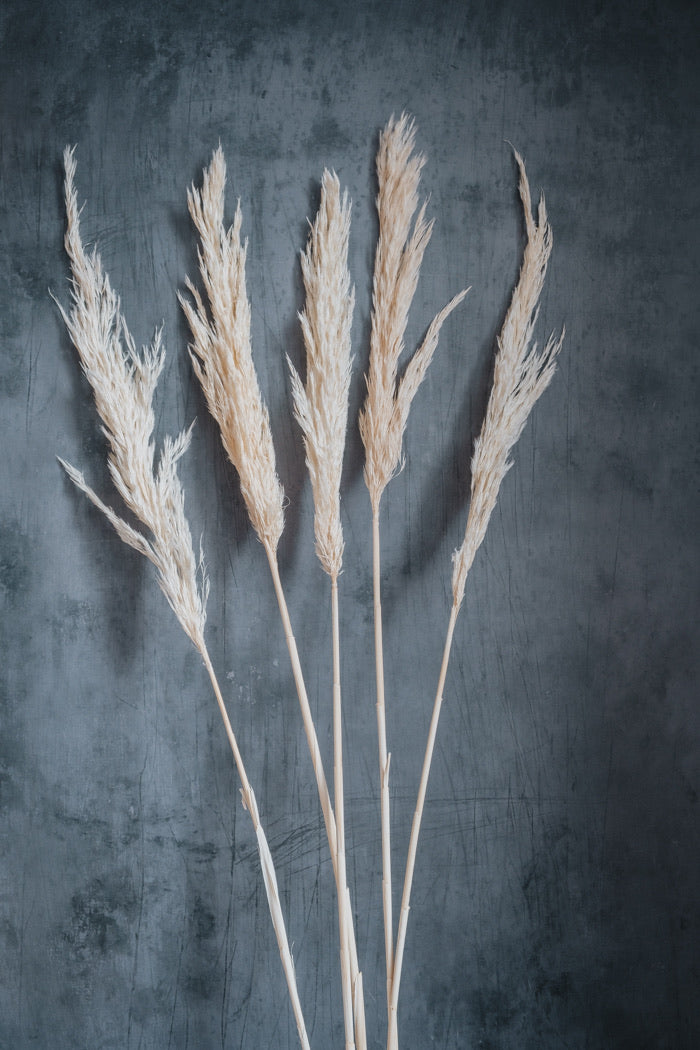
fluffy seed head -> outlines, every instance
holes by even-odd
[[[509,453],[521,434],[532,408],[552,379],[565,331],[557,338],[550,336],[543,350],[537,353],[537,344],[530,346],[538,312],[538,304],[552,247],[552,237],[543,195],[540,199],[537,222],[533,217],[530,190],[522,157],[514,151],[520,174],[519,189],[525,216],[527,241],[519,278],[498,339],[493,384],[481,433],[475,444],[471,465],[471,502],[463,544],[453,557],[453,601],[458,607],[463,599],[467,576],[477,550],[482,542],[492,513],[495,507],[501,483],[511,465]]]
[[[446,318],[467,294],[468,289],[455,296],[433,320],[421,345],[411,359],[401,382],[397,382],[398,362],[404,347],[404,336],[410,307],[415,294],[423,256],[431,235],[433,223],[425,220],[426,202],[421,205],[412,228],[411,224],[419,202],[418,192],[424,156],[413,154],[415,131],[414,123],[405,114],[397,121],[392,117],[381,134],[377,158],[379,238],[375,260],[369,370],[367,378],[367,396],[359,418],[360,433],[366,450],[365,477],[373,507],[377,507],[384,489],[400,466],[402,441],[411,403],[425,375],[436,348],[440,329]]]
[[[208,305],[188,277],[186,283],[194,303],[179,295],[193,337],[190,352],[194,370],[202,386],[211,413],[219,425],[223,445],[240,478],[241,489],[251,522],[261,541],[275,551],[283,529],[284,493],[276,473],[274,451],[268,413],[262,399],[253,363],[250,335],[250,307],[246,290],[245,267],[247,243],[240,243],[242,214],[238,203],[232,227],[227,230],[224,225],[224,202],[226,167],[223,152],[220,147],[214,153],[209,167],[204,170],[202,191],[193,186],[188,193],[189,211],[200,236],[199,267]]]
[[[67,148],[64,154],[67,221],[65,245],[72,269],[72,306],[69,314],[58,304],[92,390],[109,445],[109,469],[115,485],[126,506],[149,530],[153,539],[148,539],[101,501],[79,471],[60,460],[72,480],[106,516],[123,540],[155,564],[160,586],[188,636],[198,648],[202,649],[208,584],[201,557],[198,564],[194,556],[190,531],[184,512],[184,497],[175,466],[189,445],[191,428],[172,439],[166,436],[157,469],[154,465],[152,397],[165,359],[158,331],[151,346],[138,353],[124,320],[118,301],[96,251],[88,255],[83,247],[74,181],[76,168],[73,150]]]
[[[307,248],[300,258],[307,302],[300,317],[307,357],[306,387],[290,362],[295,415],[303,431],[307,464],[311,478],[314,501],[316,550],[324,570],[332,577],[337,577],[341,570],[343,553],[343,536],[340,518],[340,485],[347,423],[349,390],[351,373],[351,329],[354,300],[347,263],[351,207],[345,192],[341,200],[339,182],[335,174],[324,170],[319,211],[310,233]]]

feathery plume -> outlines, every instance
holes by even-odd
[[[224,200],[226,168],[223,152],[220,146],[214,153],[209,167],[204,170],[202,191],[193,186],[188,192],[189,212],[200,236],[201,244],[198,250],[199,268],[209,305],[209,315],[199,292],[187,277],[186,284],[195,304],[179,296],[193,336],[190,352],[194,370],[203,388],[209,409],[219,426],[224,447],[239,475],[242,492],[252,524],[261,541],[276,550],[283,528],[284,493],[276,473],[274,451],[267,410],[262,400],[252,358],[250,334],[250,305],[247,297],[245,273],[247,242],[242,244],[240,236],[242,218],[240,202],[237,206],[233,224],[227,231],[224,226]]]
[[[306,251],[300,256],[307,302],[300,317],[307,356],[307,374],[305,387],[289,359],[295,415],[303,432],[307,463],[314,497],[316,550],[324,570],[332,577],[337,577],[341,570],[343,553],[343,536],[340,518],[340,485],[347,424],[349,390],[351,374],[351,330],[354,296],[347,265],[351,207],[345,191],[341,200],[337,175],[326,170],[323,174],[319,212],[311,229]]]
[[[295,416],[302,429],[314,500],[316,549],[321,565],[331,578],[333,653],[333,727],[338,906],[343,1004],[347,1050],[355,1049],[355,1027],[358,1041],[364,1045],[363,1019],[358,1012],[361,977],[352,960],[352,915],[349,908],[345,854],[344,797],[338,598],[338,577],[342,567],[343,537],[340,515],[340,485],[347,424],[349,390],[351,374],[351,329],[354,298],[347,262],[351,207],[345,192],[341,201],[338,176],[325,170],[322,178],[320,207],[301,260],[307,302],[300,317],[307,354],[307,375],[305,388],[290,360]]]
[[[418,190],[425,159],[422,154],[414,155],[415,125],[404,113],[397,122],[392,117],[381,134],[377,158],[379,238],[375,260],[369,370],[367,378],[367,397],[359,418],[360,433],[366,450],[365,478],[373,505],[378,505],[382,492],[399,467],[403,435],[412,401],[432,359],[442,324],[467,293],[468,289],[456,295],[434,319],[423,342],[413,356],[401,381],[397,383],[398,362],[404,347],[404,336],[410,307],[415,294],[423,256],[431,236],[433,221],[425,221],[426,201],[421,205],[411,231],[411,223],[419,202]]]
[[[519,278],[498,339],[493,385],[482,430],[475,444],[471,465],[471,500],[464,541],[454,555],[453,582],[453,601],[458,607],[463,599],[467,576],[477,550],[483,540],[492,513],[495,507],[501,482],[512,464],[508,455],[521,434],[532,408],[552,379],[565,331],[557,338],[550,336],[541,352],[537,353],[537,344],[530,346],[538,314],[538,304],[552,247],[552,233],[547,217],[544,195],[540,196],[537,223],[533,217],[530,190],[522,157],[514,150],[520,174],[519,189],[525,217],[527,241]]]
[[[82,243],[76,191],[74,184],[76,165],[72,148],[64,151],[67,228],[65,246],[72,267],[72,307],[69,314],[57,303],[79,356],[82,368],[94,392],[96,404],[109,445],[109,468],[114,484],[127,507],[153,535],[150,540],[106,506],[86,482],[81,472],[60,460],[71,479],[105,515],[124,541],[139,551],[156,566],[160,587],[191,641],[199,648],[203,642],[208,584],[201,557],[195,560],[189,527],[184,513],[184,497],[175,466],[189,445],[191,427],[174,439],[166,437],[157,470],[154,466],[152,397],[165,360],[159,330],[152,344],[139,355],[123,318],[118,297],[114,293],[96,250],[87,255]]]
[[[387,750],[381,601],[379,508],[383,491],[401,465],[402,441],[412,400],[424,378],[436,348],[440,329],[452,310],[463,300],[469,289],[460,292],[433,319],[423,341],[410,360],[399,383],[397,377],[409,311],[417,286],[422,260],[432,232],[433,221],[425,221],[426,203],[419,204],[420,175],[426,159],[420,154],[414,155],[415,125],[405,113],[396,121],[393,115],[381,133],[377,158],[379,237],[375,260],[367,396],[358,420],[366,455],[364,474],[372,506],[374,615],[383,879],[382,883],[387,984],[387,1006],[390,1010],[393,969],[393,931],[389,779],[390,755]]]

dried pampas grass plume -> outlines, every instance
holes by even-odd
[[[376,164],[379,188],[376,204],[379,218],[379,238],[375,260],[369,370],[367,378],[367,397],[360,414],[359,425],[366,452],[365,477],[373,507],[378,506],[383,490],[400,465],[402,440],[411,403],[425,375],[436,348],[441,326],[452,311],[464,299],[468,289],[455,296],[433,320],[422,343],[411,359],[401,382],[397,382],[398,362],[404,347],[404,336],[410,307],[415,294],[423,256],[431,236],[433,223],[425,220],[426,202],[421,205],[411,231],[411,223],[419,203],[418,189],[425,160],[422,154],[414,155],[415,125],[404,113],[397,122],[392,116],[381,134]]]
[[[250,334],[250,305],[247,297],[245,271],[247,243],[241,244],[240,234],[242,214],[238,203],[233,224],[227,231],[224,225],[224,203],[226,168],[223,152],[220,146],[214,153],[209,167],[204,170],[202,191],[193,186],[188,192],[189,211],[202,241],[198,251],[199,267],[209,306],[208,313],[202,297],[188,277],[185,283],[194,300],[194,306],[183,295],[178,296],[193,335],[190,351],[194,369],[204,391],[209,409],[219,426],[224,447],[239,475],[242,492],[253,527],[263,543],[276,550],[283,528],[284,493],[276,473],[274,451],[267,410],[262,400],[252,358]]]
[[[316,550],[324,570],[336,579],[342,568],[343,536],[340,518],[340,485],[347,424],[349,391],[351,374],[351,331],[354,297],[347,265],[351,207],[345,191],[341,200],[338,177],[326,170],[322,178],[320,207],[310,233],[307,249],[300,257],[307,301],[300,317],[306,351],[306,382],[305,387],[290,361],[295,416],[302,430],[314,498]]]
[[[157,470],[154,466],[152,398],[165,360],[159,331],[152,344],[139,355],[121,313],[119,300],[114,292],[96,251],[88,255],[82,244],[76,192],[74,182],[76,167],[73,149],[64,151],[67,228],[64,244],[72,267],[72,307],[69,314],[58,304],[86,376],[94,392],[96,404],[109,445],[109,468],[114,484],[128,509],[152,533],[150,540],[107,507],[86,482],[82,473],[60,460],[71,479],[106,516],[122,540],[147,557],[156,567],[159,584],[186,633],[198,648],[202,648],[208,583],[201,559],[195,560],[189,527],[184,513],[184,498],[175,466],[189,445],[191,428],[172,439],[166,436]]]
[[[305,306],[300,318],[307,355],[306,387],[290,362],[295,415],[302,429],[314,500],[316,551],[324,569],[331,578],[333,682],[334,792],[336,826],[338,906],[345,1040],[347,1050],[355,1047],[355,1028],[364,1024],[354,1007],[361,975],[353,970],[351,959],[351,911],[347,905],[348,897],[345,851],[344,796],[338,593],[338,577],[342,568],[343,536],[340,518],[340,485],[347,424],[349,390],[351,374],[351,329],[354,300],[347,263],[351,208],[346,192],[341,199],[338,177],[326,170],[322,178],[320,207],[301,260],[306,296]],[[357,1031],[358,1041],[364,1042],[364,1032]]]
[[[390,755],[387,750],[380,575],[381,571],[379,513],[381,497],[386,486],[400,467],[402,442],[412,400],[424,378],[436,348],[440,330],[447,317],[464,298],[469,289],[460,292],[433,318],[422,343],[411,358],[399,383],[397,376],[409,311],[417,286],[422,261],[434,224],[425,220],[426,202],[419,206],[419,184],[425,157],[414,154],[415,125],[405,113],[397,120],[392,116],[380,136],[377,158],[379,237],[375,260],[367,396],[358,421],[366,455],[364,473],[372,504],[375,653],[382,837],[383,899],[388,1010],[390,1005],[393,964],[393,933],[389,777]]]
[[[523,206],[528,239],[518,281],[497,342],[493,385],[482,430],[476,441],[471,464],[471,502],[464,540],[454,557],[453,582],[453,601],[458,607],[463,599],[467,576],[477,550],[484,538],[489,521],[496,504],[501,483],[511,465],[509,453],[521,434],[531,410],[552,379],[565,331],[557,338],[550,336],[541,352],[537,353],[537,344],[530,346],[538,314],[538,304],[552,247],[552,233],[547,217],[544,195],[540,197],[537,223],[533,217],[530,189],[522,156],[514,149],[520,175],[519,190]]]

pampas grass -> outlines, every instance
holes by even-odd
[[[347,267],[350,209],[346,192],[341,199],[338,177],[325,170],[322,180],[319,212],[311,230],[307,249],[300,258],[306,295],[306,303],[300,318],[306,351],[307,374],[305,387],[288,358],[291,375],[295,415],[302,430],[314,500],[316,551],[324,571],[336,581],[341,569],[343,553],[343,539],[340,518],[340,485],[347,424],[349,391],[351,374],[351,330],[354,296]]]
[[[275,552],[284,526],[284,493],[276,473],[274,452],[267,409],[262,400],[253,363],[250,336],[250,307],[246,290],[245,266],[247,247],[240,239],[242,216],[239,204],[232,227],[226,230],[223,223],[226,168],[222,150],[218,147],[205,173],[201,192],[193,186],[188,193],[189,211],[200,236],[198,253],[200,272],[210,310],[209,315],[199,292],[188,278],[186,284],[194,300],[194,306],[183,295],[179,298],[192,332],[191,357],[194,370],[205,394],[208,406],[220,429],[223,445],[239,475],[242,492],[251,522],[261,541]]]
[[[250,814],[255,832],[265,888],[301,1046],[310,1049],[297,989],[293,962],[281,908],[275,869],[252,790],[204,639],[208,583],[200,555],[199,576],[184,508],[184,498],[175,467],[189,444],[191,428],[174,439],[166,437],[158,468],[154,468],[152,397],[165,359],[158,332],[152,345],[139,356],[97,252],[87,255],[82,244],[74,179],[76,168],[73,150],[64,152],[67,229],[65,245],[72,269],[72,308],[69,314],[58,304],[87,378],[94,391],[97,409],[109,444],[109,469],[116,488],[130,512],[152,533],[150,540],[104,504],[77,470],[60,459],[70,478],[105,515],[123,540],[154,563],[163,592],[181,624],[199,652],[210,677],[240,779],[243,804]]]
[[[351,208],[345,192],[341,201],[338,177],[325,170],[322,178],[320,207],[310,233],[308,246],[300,259],[307,300],[300,318],[306,350],[307,372],[305,387],[288,358],[292,382],[295,415],[302,430],[314,501],[316,550],[323,569],[331,577],[333,688],[334,796],[336,822],[338,903],[343,1004],[347,1050],[355,1048],[353,1001],[362,1002],[361,974],[351,974],[349,941],[351,916],[346,871],[338,587],[338,577],[342,568],[343,536],[340,515],[340,487],[347,421],[351,366],[351,330],[354,295],[347,266]],[[357,1039],[364,1046],[364,1032],[360,1032]]]
[[[541,352],[537,353],[537,344],[531,345],[533,332],[538,316],[538,304],[552,247],[552,235],[543,194],[539,202],[537,223],[533,217],[531,196],[522,156],[514,150],[520,176],[519,187],[526,225],[527,241],[518,282],[497,341],[493,385],[482,430],[475,444],[471,465],[471,496],[469,513],[463,544],[454,554],[453,597],[456,607],[462,603],[467,576],[477,550],[483,541],[502,481],[510,468],[509,453],[521,434],[531,410],[552,379],[565,332],[558,337],[550,336]]]
[[[527,239],[519,278],[497,342],[493,384],[481,433],[476,442],[471,465],[471,500],[464,540],[453,560],[453,599],[410,837],[395,954],[391,1009],[394,1025],[389,1041],[389,1050],[397,1050],[398,1038],[395,1024],[412,884],[421,822],[456,620],[464,595],[466,579],[476,551],[483,540],[489,520],[496,503],[501,482],[510,466],[509,453],[522,431],[533,407],[552,379],[564,335],[550,337],[540,354],[531,343],[538,312],[538,304],[552,247],[552,238],[543,195],[539,203],[537,223],[533,217],[530,191],[522,157],[514,151],[520,175],[519,189],[524,211]]]
[[[425,159],[422,154],[414,155],[415,125],[404,113],[398,121],[392,117],[381,134],[376,164],[379,189],[376,203],[379,221],[379,238],[375,259],[369,369],[367,379],[367,397],[358,420],[366,454],[365,477],[373,508],[378,505],[385,487],[399,468],[403,435],[412,401],[426,373],[433,356],[442,324],[467,293],[469,288],[455,296],[432,322],[422,343],[411,358],[399,383],[397,376],[409,311],[416,291],[423,256],[432,234],[433,222],[425,220],[426,202],[422,202],[412,229],[411,224],[419,202],[418,190]]]
[[[410,360],[399,383],[397,376],[409,311],[417,286],[422,261],[434,224],[425,220],[426,203],[421,204],[411,232],[411,224],[419,202],[420,175],[426,158],[414,154],[415,125],[404,113],[397,122],[392,116],[381,134],[377,158],[379,239],[375,258],[369,368],[366,399],[358,420],[366,455],[364,473],[372,508],[374,623],[381,822],[382,832],[382,875],[387,993],[387,1010],[391,1010],[393,971],[393,923],[389,779],[390,757],[387,749],[381,592],[380,501],[385,488],[400,466],[402,440],[412,402],[433,358],[442,324],[470,290],[459,292],[433,319],[423,341]]]

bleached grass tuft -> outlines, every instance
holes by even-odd
[[[250,333],[250,306],[247,296],[245,270],[247,242],[242,244],[240,236],[242,213],[238,204],[233,225],[227,230],[224,225],[224,205],[226,167],[221,147],[214,152],[209,168],[204,169],[202,191],[193,186],[187,193],[190,215],[200,235],[199,268],[209,307],[208,311],[200,294],[188,277],[186,282],[195,306],[183,296],[178,296],[194,337],[190,348],[193,367],[205,394],[209,409],[219,426],[224,447],[239,475],[242,492],[251,521],[261,541],[276,550],[284,525],[284,494],[276,472],[274,451],[267,409],[263,403],[253,363]]]
[[[402,440],[411,404],[432,359],[442,324],[467,293],[468,289],[455,296],[432,322],[421,345],[412,356],[401,381],[397,382],[398,365],[404,346],[404,336],[411,304],[415,294],[424,253],[431,237],[433,222],[425,220],[426,202],[421,204],[411,231],[411,224],[419,202],[420,175],[425,162],[423,154],[414,155],[415,125],[404,113],[397,121],[392,117],[381,134],[377,160],[379,237],[375,260],[369,366],[366,401],[360,413],[359,426],[366,452],[365,477],[373,507],[377,506],[385,487],[400,466]]]
[[[154,445],[151,439],[154,426],[152,400],[165,357],[158,332],[152,345],[139,356],[96,250],[87,256],[82,243],[74,179],[76,167],[72,149],[64,152],[67,225],[65,244],[72,271],[72,308],[69,314],[58,304],[86,375],[94,391],[97,409],[110,447],[109,466],[114,483],[126,506],[152,534],[150,541],[103,503],[78,470],[60,460],[72,481],[89,497],[116,529],[121,539],[151,560],[156,567],[160,585],[183,628],[199,652],[207,669],[239,774],[243,802],[253,822],[268,903],[302,1049],[310,1049],[297,988],[293,962],[283,917],[275,869],[257,806],[204,639],[208,585],[200,556],[199,575],[184,509],[184,497],[175,466],[190,442],[191,427],[173,440],[166,436],[158,468],[154,470]]]
[[[551,334],[540,354],[531,342],[538,314],[538,304],[552,247],[552,236],[543,195],[539,202],[537,223],[533,217],[530,190],[522,157],[514,150],[520,174],[519,190],[523,206],[528,240],[518,281],[497,342],[498,350],[495,360],[493,385],[482,430],[475,443],[471,466],[471,501],[464,541],[454,556],[453,597],[457,607],[462,603],[467,576],[477,550],[483,541],[490,518],[496,504],[500,486],[511,465],[509,453],[521,434],[531,410],[552,379],[565,331],[558,338]]]
[[[154,463],[152,398],[165,361],[159,331],[151,344],[139,356],[120,310],[120,305],[96,251],[85,253],[80,234],[80,215],[74,183],[76,167],[73,149],[64,151],[67,228],[65,246],[72,269],[72,307],[69,314],[58,304],[84,371],[94,393],[97,407],[109,445],[109,470],[116,488],[127,507],[152,535],[149,539],[121,518],[98,497],[79,471],[60,460],[73,481],[107,517],[123,541],[139,551],[156,566],[160,586],[188,636],[199,649],[203,642],[208,584],[201,556],[198,563],[194,556],[191,537],[184,510],[184,498],[175,466],[189,445],[191,428],[174,439],[166,437],[157,470]]]
[[[325,572],[336,580],[342,568],[343,538],[340,516],[340,486],[347,425],[349,392],[351,373],[351,330],[354,301],[347,264],[351,206],[345,192],[341,200],[338,177],[326,170],[322,176],[320,208],[310,232],[308,247],[300,258],[307,302],[300,317],[306,352],[306,382],[305,387],[290,360],[295,415],[303,432],[306,456],[314,497],[316,550]]]
[[[402,443],[410,407],[433,357],[442,325],[470,289],[460,292],[433,318],[423,341],[409,361],[401,381],[397,378],[408,315],[417,287],[422,260],[432,232],[433,221],[425,221],[426,203],[419,205],[420,175],[426,159],[420,154],[414,154],[415,125],[405,113],[396,121],[393,116],[381,133],[377,160],[379,237],[375,260],[367,395],[358,422],[366,454],[364,474],[372,506],[374,619],[382,849],[382,881],[387,991],[387,1010],[390,1010],[393,963],[393,935],[389,776],[390,758],[387,748],[382,619],[381,605],[380,502],[386,485],[400,468]]]
[[[346,1050],[355,1050],[355,1028],[364,1021],[354,1016],[353,1003],[361,986],[361,975],[352,972],[350,953],[350,931],[351,913],[347,904],[349,896],[346,875],[338,584],[343,554],[343,535],[340,517],[340,487],[346,433],[351,372],[351,330],[354,299],[347,263],[351,207],[345,192],[341,200],[338,177],[326,170],[322,178],[320,207],[301,260],[306,299],[300,318],[306,350],[306,386],[288,359],[292,382],[295,415],[302,429],[314,500],[316,551],[323,569],[331,578],[333,689],[334,793],[336,825],[338,906],[342,989]],[[358,1040],[364,1045],[364,1032],[358,1032]]]

